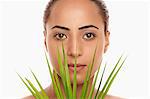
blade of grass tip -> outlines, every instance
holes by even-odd
[[[50,76],[52,80],[53,87],[55,91],[55,93],[58,99],[61,99],[58,89],[56,85],[55,79],[53,74],[52,73],[48,59],[47,54],[46,56],[46,51],[45,53],[46,61],[47,63],[50,75]]]
[[[92,84],[92,87],[90,93],[88,97],[88,99],[92,99],[92,97],[94,90],[97,79],[101,65],[98,67],[98,70],[95,77],[94,84]]]
[[[74,76],[73,89],[73,99],[76,99],[76,95],[77,83],[76,70],[76,66],[77,60],[75,55],[75,57],[74,70]]]
[[[30,70],[36,81],[41,90],[42,94],[45,98],[46,99],[48,99],[48,97],[44,90],[39,81],[31,69]]]
[[[67,84],[68,94],[69,92],[68,96],[69,94],[69,99],[73,98],[72,97],[72,89],[71,85],[69,72],[68,67],[67,59],[64,48],[63,41],[62,43],[62,49],[63,47],[62,51],[63,49],[64,62],[66,75]]]
[[[83,94],[84,99],[85,98],[87,94],[87,92],[89,88],[89,81],[93,67],[95,59],[96,52],[97,48],[97,43],[96,46],[93,57],[92,62],[92,64],[90,68],[88,77],[87,81],[87,85]]]
[[[58,76],[55,69],[54,70],[54,75],[56,80],[56,84],[58,88],[58,89],[61,99],[64,99],[60,85]]]
[[[31,82],[29,79],[25,78],[28,83],[30,86],[35,92],[37,96],[41,99],[45,98],[40,94],[40,93]]]
[[[66,95],[66,97],[68,97],[67,88],[66,79],[64,67],[62,63],[62,58],[61,60],[60,52],[58,46],[57,47],[57,56],[58,62],[60,69],[60,75],[64,86],[64,90]]]
[[[110,81],[110,82],[107,87],[106,90],[102,96],[102,99],[105,97],[110,88],[110,87],[112,84],[117,75],[124,63],[126,59],[126,57],[121,64],[116,72]]]
[[[103,77],[107,64],[105,64],[105,66],[103,70],[102,74],[98,88],[95,96],[94,99],[96,99],[97,96],[100,89],[101,84],[103,79]]]
[[[61,71],[59,72],[62,72],[63,78],[62,76],[62,81],[64,86],[66,98],[68,99],[69,97],[69,92],[67,86],[66,72],[65,67],[62,63],[61,56],[60,58],[60,53],[58,48],[57,46],[58,52],[58,58],[60,65],[61,68],[60,69]],[[62,47],[62,51],[63,53],[63,49]],[[64,54],[63,57],[64,59]]]
[[[101,97],[105,90],[110,80],[114,73],[120,62],[123,55],[121,55],[116,64],[109,76],[106,81],[106,82],[103,87],[101,92],[99,93],[98,98],[99,99],[100,96]],[[100,99],[101,99],[102,98],[100,98]]]
[[[105,87],[109,84],[108,83],[113,75],[121,59],[123,55],[121,55],[121,56],[117,62],[114,68],[106,81],[106,83],[105,83],[103,88],[102,89],[102,90],[98,96],[98,99],[99,99],[100,95],[101,97],[102,95],[103,94],[105,89],[107,88]]]
[[[18,73],[17,74],[22,81],[26,86],[33,96],[36,96],[34,92],[23,79]]]

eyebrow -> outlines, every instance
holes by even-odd
[[[53,27],[50,29],[58,28],[66,30],[71,30],[69,28],[57,25]]]
[[[79,27],[78,29],[80,30],[88,28],[94,28],[99,29],[99,28],[93,25],[87,25],[85,26]],[[58,28],[70,31],[70,29],[66,27],[57,25],[55,26],[50,29]]]
[[[99,29],[99,28],[93,25],[85,25],[87,26],[83,26],[79,28],[79,30],[89,28],[94,28]]]

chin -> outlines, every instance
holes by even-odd
[[[86,74],[84,73],[77,73],[77,85],[83,84],[84,82],[85,77],[86,79]],[[74,79],[74,75],[71,71],[70,76],[71,84],[73,84]]]
[[[81,71],[77,72],[77,85],[83,84],[86,77],[87,68],[82,69]],[[70,76],[71,84],[73,84],[74,78],[74,72],[70,71],[69,72]],[[94,77],[94,72],[96,71],[92,71],[91,74],[90,80],[92,77]]]

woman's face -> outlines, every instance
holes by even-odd
[[[59,71],[59,67],[57,59],[57,45],[61,53],[61,55],[63,55],[61,50],[62,48],[62,43],[63,41],[65,51],[67,56],[68,64],[73,64],[75,56],[77,57],[77,64],[81,64],[77,66],[77,83],[79,84],[83,83],[84,79],[85,79],[88,66],[88,64],[92,62],[93,54],[97,43],[97,49],[95,59],[95,61],[92,72],[91,77],[94,76],[95,71],[97,70],[99,65],[100,65],[103,53],[106,51],[107,47],[109,44],[109,33],[107,32],[105,36],[104,29],[104,25],[103,21],[102,16],[98,13],[99,11],[98,7],[92,2],[88,0],[74,0],[76,1],[69,0],[63,1],[65,0],[60,0],[55,3],[51,10],[51,11],[50,15],[46,24],[45,38],[45,42],[46,48],[49,54],[50,60],[52,64],[52,65],[56,70],[59,75],[60,75]],[[73,82],[73,67],[69,65],[69,70],[71,82]],[[64,63],[64,60],[61,61]],[[83,65],[85,66],[80,66]]]

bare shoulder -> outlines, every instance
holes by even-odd
[[[31,95],[29,96],[24,97],[21,99],[35,99],[35,97]]]
[[[51,93],[50,86],[48,86],[48,87],[44,89],[44,90],[49,97],[53,95],[49,94]],[[32,95],[28,95],[30,96],[26,96],[21,99],[37,99]]]
[[[117,96],[108,95],[104,98],[107,99],[124,99],[126,98],[122,98]]]

